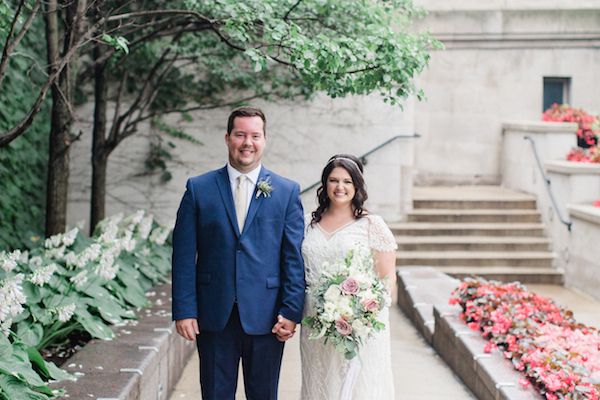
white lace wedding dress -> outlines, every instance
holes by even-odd
[[[373,250],[384,252],[395,251],[397,246],[393,235],[381,217],[374,215],[368,216],[355,220],[333,232],[328,233],[317,224],[310,225],[310,216],[306,216],[306,229],[302,250],[306,272],[306,281],[308,286],[315,282],[320,273],[320,269],[324,262],[334,262],[343,258],[357,244],[366,245]],[[309,339],[309,328],[302,326],[300,343],[302,366],[302,381],[301,400],[339,400],[347,365],[344,357],[328,344],[324,344],[323,339]],[[386,325],[385,329],[374,334],[360,351],[359,356],[362,365],[352,392],[352,400],[394,400],[394,391],[391,358],[389,322],[389,310],[387,306],[381,313],[379,319]],[[312,314],[314,301],[307,294],[304,315]]]

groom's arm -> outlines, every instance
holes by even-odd
[[[182,320],[191,318],[195,319],[198,318],[196,284],[196,259],[197,251],[196,230],[197,212],[191,180],[188,179],[186,186],[186,191],[182,199],[177,213],[177,217],[173,233],[172,281],[172,310],[173,320]]]
[[[301,319],[304,304],[305,292],[305,288],[304,265],[301,253],[301,246],[304,234],[304,221],[303,210],[300,198],[300,190],[299,185],[295,183],[287,206],[284,224],[281,254],[282,305],[278,313],[284,318],[299,324]]]

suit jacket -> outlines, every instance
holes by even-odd
[[[239,231],[227,167],[189,179],[177,215],[173,236],[172,281],[173,319],[198,318],[200,330],[217,331],[224,329],[236,301],[238,306],[242,327],[247,334],[257,335],[270,333],[278,314],[296,322],[300,321],[303,309],[305,288],[304,267],[300,249],[304,231],[303,209],[300,200],[298,184],[273,173],[262,167],[258,181],[269,179],[273,190],[270,197],[256,196],[257,190],[253,194],[242,233]]]

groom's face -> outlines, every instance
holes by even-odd
[[[228,147],[230,164],[236,169],[241,172],[250,172],[258,166],[261,160],[266,141],[266,137],[264,131],[264,122],[260,117],[256,116],[250,117],[235,117],[231,132],[225,135],[225,140]]]

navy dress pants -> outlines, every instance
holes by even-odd
[[[276,400],[280,370],[284,344],[276,339],[275,335],[270,333],[266,335],[249,335],[244,332],[241,325],[238,308],[234,305],[231,315],[224,330],[219,332],[205,332],[200,326],[200,334],[197,339],[197,345],[200,358],[200,381],[203,400],[234,400],[237,386],[239,362],[241,358],[246,398],[250,400]]]

